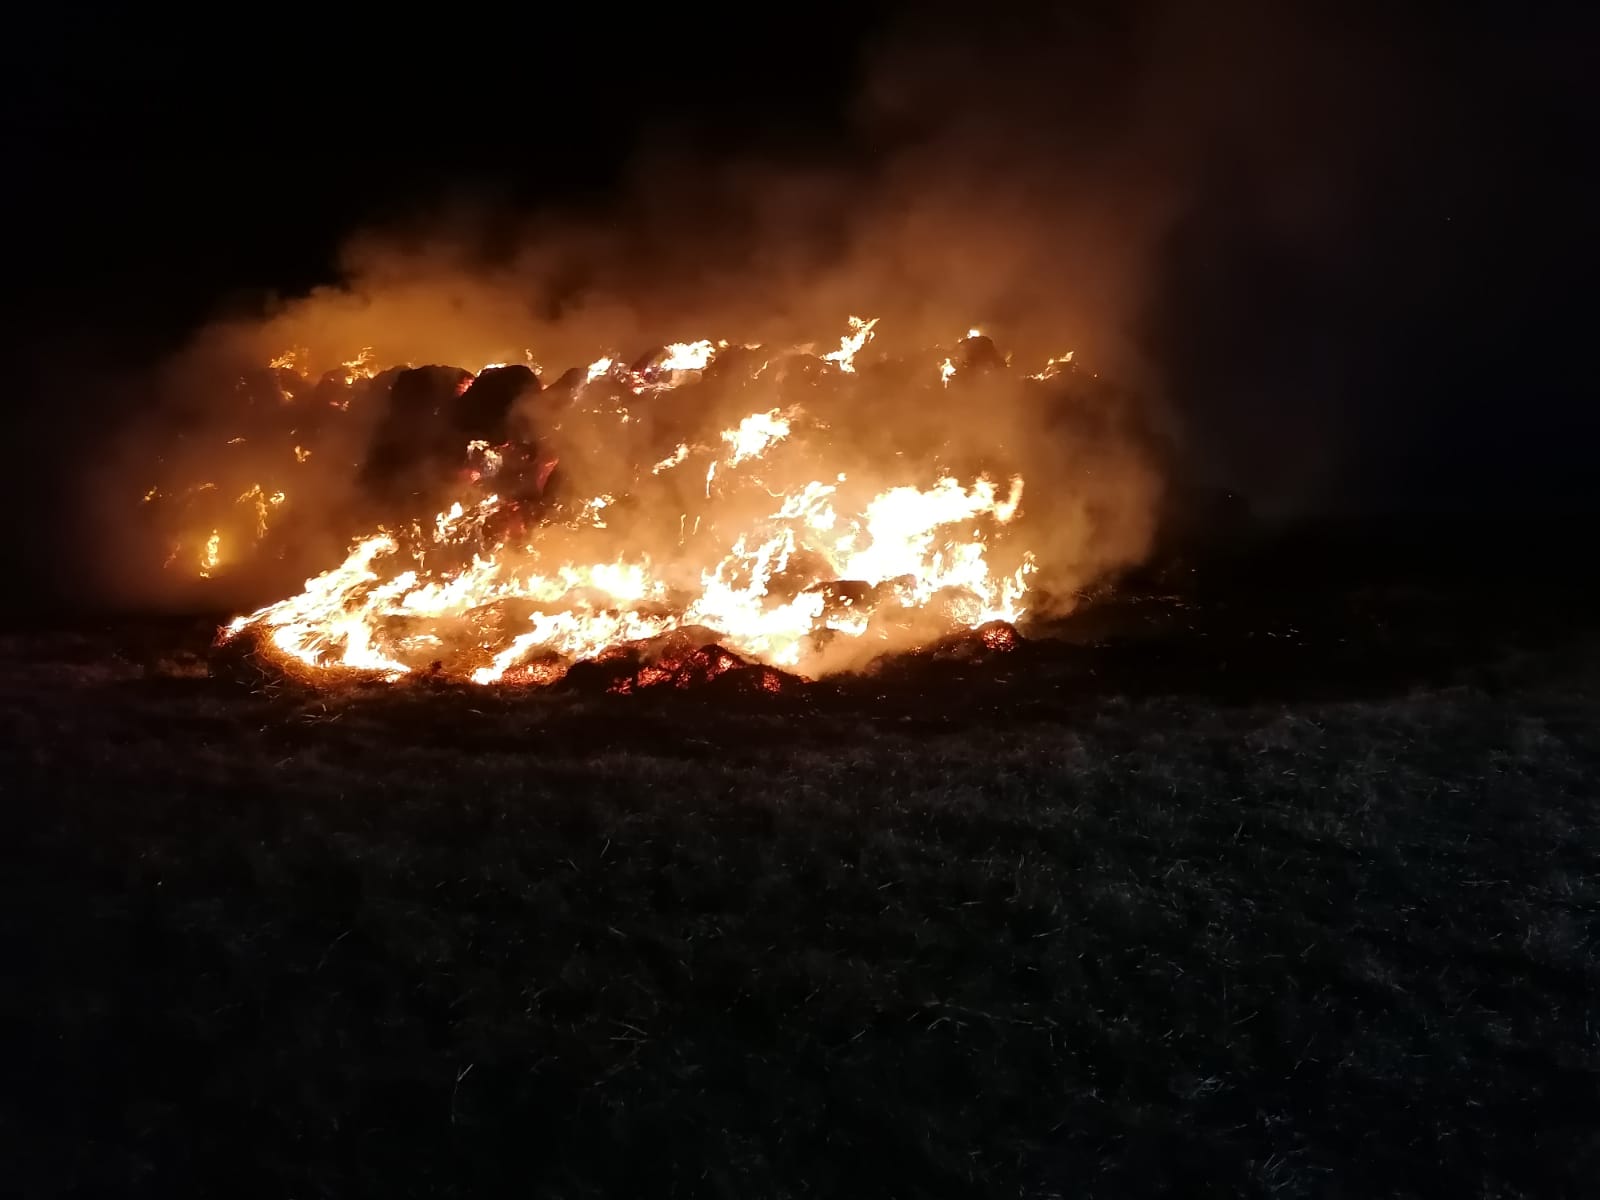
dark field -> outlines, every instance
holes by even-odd
[[[1126,590],[1010,653],[900,664],[873,677],[779,696],[530,694],[428,686],[321,693],[206,662],[206,621],[68,622],[17,627],[0,640],[7,1090],[0,1121],[7,1190],[26,1195],[1120,1195],[1583,1196],[1600,1176],[1600,654],[1582,586],[1454,578],[1331,585],[1301,569],[1292,588],[1223,572]]]

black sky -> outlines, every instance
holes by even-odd
[[[19,95],[7,109],[11,159],[20,162],[12,252],[32,310],[53,329],[92,324],[184,327],[203,319],[222,296],[258,288],[293,293],[330,278],[336,246],[354,231],[465,195],[527,206],[605,196],[630,160],[655,139],[681,134],[730,157],[764,145],[829,141],[840,128],[864,40],[882,23],[878,8],[867,5],[809,7],[804,27],[848,29],[844,39],[816,38],[685,12],[623,18],[611,7],[468,21],[367,24],[353,17],[264,14],[232,31],[129,13],[63,16],[37,34],[9,82]],[[145,297],[143,314],[129,313],[128,291]]]
[[[1594,20],[1577,7],[1326,5],[1242,6],[1193,57],[1210,65],[1183,85],[1186,34],[1162,39],[1176,5],[1057,4],[1041,27],[1062,44],[1058,66],[1011,90],[1003,53],[1030,42],[1029,18],[962,7],[886,3],[624,15],[616,8],[458,21],[440,13],[379,26],[264,8],[210,20],[87,13],[48,14],[9,53],[5,115],[13,384],[5,403],[19,438],[55,438],[75,423],[114,420],[87,379],[161,354],[216,311],[329,280],[338,246],[354,231],[466,196],[519,209],[605,200],[642,152],[669,141],[712,156],[871,161],[899,133],[859,121],[880,64],[911,46],[942,72],[925,92],[960,108],[1019,104],[1015,127],[1067,157],[1088,138],[1115,142],[1138,105],[1194,166],[1180,215],[1161,241],[1143,303],[1128,321],[1205,474],[1271,504],[1314,510],[1594,508],[1592,339],[1597,189]],[[1208,125],[1193,125],[1184,85],[1214,93],[1236,77],[1258,81]],[[1299,58],[1280,53],[1273,30],[1298,27]],[[38,488],[40,468],[9,480]],[[1154,44],[1166,65],[1147,79]]]

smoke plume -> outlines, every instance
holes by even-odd
[[[687,136],[654,144],[634,160],[626,185],[603,206],[525,213],[471,197],[349,238],[334,283],[255,314],[213,322],[161,374],[158,419],[129,426],[97,492],[114,532],[156,458],[201,476],[213,447],[238,435],[237,378],[291,352],[312,376],[369,352],[372,365],[532,363],[547,382],[604,354],[626,362],[660,344],[708,338],[772,348],[834,349],[848,315],[878,318],[877,337],[863,357],[934,365],[976,327],[1010,357],[1013,379],[1071,351],[1074,386],[1052,401],[997,376],[936,392],[885,378],[869,420],[852,422],[850,456],[872,462],[963,447],[977,460],[1000,455],[1028,478],[1027,527],[1062,596],[1146,554],[1181,446],[1205,445],[1171,403],[1171,375],[1148,352],[1173,302],[1162,292],[1175,232],[1227,188],[1242,188],[1257,219],[1314,243],[1339,222],[1382,82],[1355,87],[1328,29],[1252,4],[1204,15],[1180,5],[1063,9],[1043,20],[924,8],[869,47],[844,136],[821,152],[727,154]],[[335,556],[359,530],[356,473],[383,410],[351,411],[333,451],[309,462],[291,498],[319,552]],[[118,586],[163,590],[166,577],[108,554]],[[684,423],[671,395],[640,420]],[[574,458],[601,464],[609,448],[595,444]],[[538,436],[539,413],[518,416]]]

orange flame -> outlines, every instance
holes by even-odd
[[[878,317],[867,320],[851,315],[849,322],[851,333],[840,338],[840,349],[822,356],[823,360],[836,363],[841,371],[851,373],[855,372],[854,359],[857,353],[875,336],[874,329],[878,322]]]
[[[801,674],[820,675],[949,630],[1015,622],[1024,615],[1035,558],[1021,546],[1009,544],[998,567],[995,552],[1021,508],[1025,484],[1019,476],[1002,485],[984,474],[964,480],[947,471],[871,481],[831,468],[816,478],[815,464],[827,451],[824,425],[796,406],[753,410],[707,444],[685,440],[633,475],[632,489],[541,508],[530,526],[526,501],[494,495],[455,500],[429,520],[356,538],[343,562],[306,582],[302,592],[232,620],[220,633],[224,641],[248,633],[279,658],[306,671],[361,670],[393,679],[432,668],[482,684],[510,681],[550,682],[572,664],[625,644],[695,629],[748,661]],[[727,344],[706,339],[667,346],[650,371],[701,372]],[[501,478],[511,448],[477,440],[467,445],[463,477],[480,483]],[[640,488],[672,496],[677,534],[628,541],[652,507]],[[838,350],[821,357],[851,375],[857,353],[873,338],[877,319],[851,318]],[[664,476],[693,455],[708,458],[702,498],[686,499]],[[256,483],[237,498],[253,510],[258,540],[286,495]],[[607,355],[585,368],[585,385],[608,375],[636,391],[643,380]],[[221,563],[221,533],[213,531],[201,556],[200,573],[207,578]],[[374,374],[367,351],[344,364],[350,378]],[[654,667],[639,672],[629,687],[652,686]],[[939,370],[946,386],[956,369],[947,357]],[[303,464],[311,453],[297,445],[294,459]],[[631,416],[620,408],[610,415],[625,425]],[[695,670],[724,670],[710,659]]]

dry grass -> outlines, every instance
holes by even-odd
[[[4,1124],[12,1181],[26,1194],[735,1195],[1580,1195],[1600,1172],[1600,875],[1596,871],[1600,719],[1586,650],[1503,659],[1494,671],[1351,698],[1261,695],[1240,703],[1119,686],[1066,651],[882,677],[835,691],[730,702],[688,696],[620,698],[422,688],[323,693],[208,677],[178,632],[9,638],[0,701],[8,830],[4,924],[14,1046]]]

